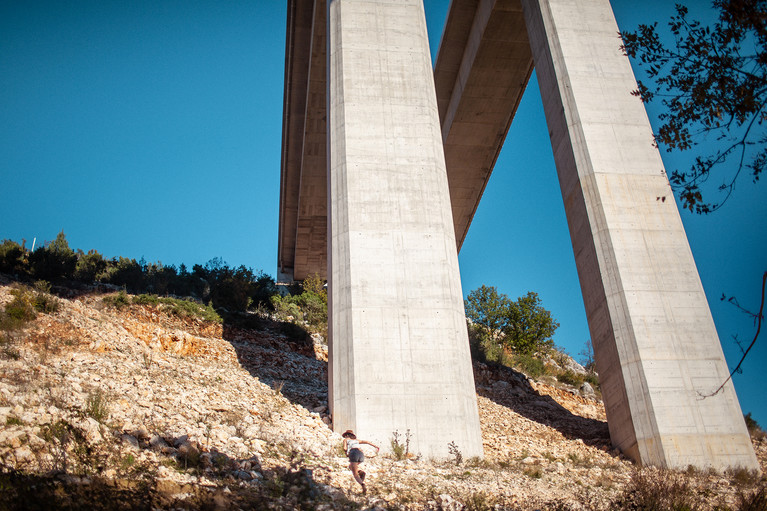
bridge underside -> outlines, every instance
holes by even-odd
[[[305,280],[308,275],[319,274],[323,279],[327,279],[327,180],[326,39],[326,0],[291,0],[288,4],[288,12],[283,119],[283,144],[282,151],[278,258],[279,280]]]
[[[278,262],[281,280],[299,280],[316,273],[330,283],[330,401],[336,430],[361,427],[385,443],[396,424],[414,425],[417,446],[434,455],[446,450],[440,443],[463,428],[470,452],[481,453],[473,392],[451,383],[461,378],[473,389],[456,259],[535,63],[593,344],[613,444],[641,463],[671,467],[758,468],[732,383],[715,396],[700,400],[698,395],[715,389],[729,374],[676,205],[658,198],[673,196],[641,102],[629,94],[636,86],[627,58],[619,50],[618,29],[607,0],[452,0],[433,76],[423,75],[425,25],[420,1],[289,0],[286,57]]]
[[[477,0],[454,0],[451,5],[434,71],[434,76],[458,251],[462,245],[533,69],[533,63],[521,7],[518,1],[481,2]],[[326,20],[326,0],[292,0],[289,4],[283,130],[283,140],[278,267],[282,280],[300,280],[314,274],[327,279],[327,197]]]

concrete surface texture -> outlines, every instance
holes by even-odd
[[[533,61],[528,40],[521,6],[518,0],[454,0],[451,5],[439,49],[434,72],[456,235],[459,251],[464,240],[533,69]]]
[[[618,28],[607,0],[522,0],[583,294],[613,443],[640,463],[668,467],[759,468],[731,382],[717,395],[709,396],[729,375],[708,305],[658,151],[651,146],[652,134],[642,103],[629,92],[637,87],[628,60],[619,49]]]
[[[359,436],[387,448],[395,431],[403,442],[409,431],[411,452],[439,458],[449,457],[449,444],[454,443],[465,457],[482,456],[482,445],[459,273],[455,235],[422,1],[331,0],[328,15],[330,255],[330,401],[335,431],[355,430]]]

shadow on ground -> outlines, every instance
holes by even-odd
[[[63,472],[42,475],[26,473],[10,468],[0,467],[0,511],[48,511],[52,509],[109,511],[170,509],[182,510],[265,509],[289,509],[312,510],[325,503],[342,501],[342,508],[352,503],[337,495],[331,497],[324,486],[315,480],[312,470],[297,463],[261,471],[259,480],[250,484],[242,484],[235,474],[222,470],[205,472],[207,484],[179,483],[166,479],[159,479],[147,474],[127,478],[108,478],[97,475],[79,476]],[[221,466],[236,463],[222,453],[210,452]]]
[[[311,339],[304,329],[289,323],[283,323],[262,318],[254,319],[249,320],[243,315],[240,320],[226,320],[224,330],[224,338],[232,344],[243,367],[260,380],[276,389],[280,389],[285,397],[311,411],[325,412],[328,408],[327,362],[317,359]],[[561,432],[566,438],[579,438],[587,445],[605,449],[611,449],[608,426],[605,421],[587,418],[573,414],[550,396],[541,394],[534,389],[523,374],[505,366],[481,365],[475,363],[475,378],[478,394],[514,411],[520,415]]]
[[[327,362],[318,359],[313,341],[308,333],[301,327],[291,323],[276,321],[252,314],[226,316],[223,329],[223,336],[234,348],[239,362],[250,374],[279,392],[292,402],[305,408],[310,411],[326,412],[328,404]]]
[[[475,364],[475,378],[478,394],[531,420],[554,429],[571,439],[580,439],[587,445],[608,450],[611,446],[608,426],[606,421],[583,417],[572,413],[550,396],[540,393],[533,388],[525,375],[506,366]],[[574,399],[583,399],[576,395],[572,395]]]

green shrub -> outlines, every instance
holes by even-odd
[[[271,296],[271,303],[277,319],[284,322],[291,322],[301,325],[307,325],[310,332],[318,333],[327,338],[328,311],[327,302],[327,294],[324,288],[324,283],[317,274],[307,277],[302,286],[302,292],[297,295],[282,296],[275,294]]]
[[[593,372],[590,372],[585,375],[584,380],[584,381],[589,383],[595,390],[599,390],[600,386],[599,379],[597,374]]]
[[[76,253],[70,249],[64,233],[60,232],[55,240],[31,253],[14,241],[4,240],[0,245],[0,271],[34,277],[41,281],[56,282],[71,279],[88,284],[97,281],[121,286],[124,290],[121,294],[104,298],[104,304],[119,308],[132,303],[125,292],[159,296],[167,294],[192,297],[194,300],[179,300],[175,302],[161,302],[174,315],[199,317],[208,321],[222,322],[221,316],[214,310],[219,308],[231,313],[245,312],[254,307],[260,310],[272,308],[271,298],[278,293],[272,276],[242,266],[232,269],[219,258],[212,259],[205,266],[195,265],[190,273],[183,264],[178,268],[122,257],[106,259],[94,249],[86,253],[78,249]],[[316,278],[313,287],[308,285],[301,297],[291,297],[285,304],[300,322],[306,321],[312,331],[327,334],[327,301],[323,282]],[[38,292],[35,307],[44,312],[54,312],[60,303],[50,295],[50,287]],[[18,327],[16,303],[8,314],[0,316],[0,326],[5,329]],[[152,305],[160,303],[153,298]],[[198,302],[210,304],[205,307]]]
[[[35,284],[34,306],[36,311],[48,314],[53,313],[58,311],[60,305],[58,300],[53,296],[51,294],[51,285],[46,281],[37,281]]]
[[[224,322],[221,317],[212,306],[200,304],[190,300],[168,299],[172,301],[171,313],[183,317],[189,316],[198,317],[206,321],[220,323]]]
[[[313,330],[317,331],[326,329],[328,318],[327,305],[326,298],[324,301],[322,296],[306,291],[297,298],[297,303],[301,310],[303,318],[310,326]]]
[[[74,279],[81,282],[89,284],[96,281],[97,277],[105,271],[107,267],[107,262],[96,250],[89,250],[86,255],[82,250],[77,250],[77,260],[74,273]]]
[[[101,423],[109,417],[109,399],[103,391],[98,389],[88,394],[86,402],[85,414]]]
[[[149,294],[142,294],[133,298],[132,301],[133,304],[142,305],[159,305],[160,301],[157,295]]]
[[[271,297],[278,293],[274,279],[270,276],[261,272],[258,275],[251,291],[252,303],[252,308],[261,308],[269,306]]]
[[[52,313],[57,311],[59,307],[59,303],[57,299],[50,295],[50,284],[44,281],[35,282],[35,291],[26,286],[18,285],[10,291],[13,298],[0,313],[0,330],[10,331],[20,329],[27,323],[35,319],[38,312],[47,313]]]
[[[177,279],[177,272],[174,266],[163,266],[161,262],[145,264],[143,268],[144,272],[144,290],[153,293],[162,295],[169,293],[174,283]]]
[[[13,274],[24,274],[28,273],[28,269],[27,264],[24,258],[26,251],[21,245],[11,240],[5,239],[0,246],[0,272],[3,272]]]
[[[214,308],[223,308],[230,312],[243,312],[253,307],[262,307],[270,305],[270,297],[276,293],[274,281],[271,277],[260,272],[256,272],[242,265],[236,268],[231,268],[219,258],[214,258],[204,265],[194,265],[191,273],[187,273],[184,266],[179,273],[180,279],[184,281],[184,286],[191,290],[194,295],[206,302],[211,301]]]
[[[559,373],[556,377],[558,381],[576,387],[582,385],[585,380],[584,376],[579,374],[574,373],[573,371],[568,369],[563,372]]]
[[[13,298],[5,307],[0,314],[0,330],[4,330],[9,331],[21,328],[27,323],[36,318],[35,301],[35,295],[25,286],[19,286],[10,291]]]
[[[209,305],[204,305],[191,300],[187,300],[174,298],[165,298],[152,295],[143,294],[133,298],[133,303],[137,304],[157,306],[169,313],[181,317],[196,317],[208,321],[220,323],[223,321],[220,315]]]
[[[495,363],[505,365],[511,367],[513,363],[500,342],[487,333],[487,331],[480,326],[468,323],[467,327],[469,336],[470,348],[472,358],[481,362],[488,363]]]
[[[537,293],[530,292],[514,301],[510,300],[507,295],[498,292],[495,286],[483,286],[469,293],[465,302],[465,306],[467,318],[483,332],[483,337],[488,337],[500,343],[513,352],[530,354],[546,350],[553,346],[553,336],[559,324],[542,305]]]
[[[108,305],[119,309],[133,304],[150,306],[179,317],[192,317],[212,322],[222,323],[224,319],[209,305],[204,305],[190,299],[185,299],[162,297],[152,294],[143,294],[136,296],[131,299],[122,289],[119,293],[103,297],[102,302]]]
[[[122,290],[115,294],[104,296],[102,299],[102,301],[105,305],[120,309],[131,304],[132,303],[130,298],[125,291],[126,290]]]
[[[522,354],[517,354],[513,356],[512,361],[514,367],[523,372],[531,378],[536,379],[545,374],[546,370],[544,363],[540,358],[530,354],[524,353]]]
[[[256,277],[250,269],[242,265],[235,269],[230,268],[219,259],[213,259],[207,265],[207,281],[210,287],[210,298],[215,308],[223,308],[232,312],[246,311],[252,303],[251,292],[252,285]]]
[[[141,293],[144,289],[144,280],[143,267],[135,259],[120,257],[108,262],[107,267],[101,274],[96,276],[99,280],[123,287],[128,291],[135,293]]]
[[[302,316],[300,308],[293,300],[291,296],[285,296],[275,295],[271,297],[271,303],[274,309],[276,318],[281,321],[293,321]]]
[[[52,282],[56,282],[71,278],[74,274],[77,258],[74,252],[69,246],[63,231],[57,235],[55,240],[37,249],[29,255],[29,265],[32,273],[36,278]]]

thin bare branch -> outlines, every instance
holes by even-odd
[[[746,350],[744,351],[742,356],[736,367],[731,371],[728,377],[713,393],[701,396],[702,398],[711,397],[719,393],[732,378],[735,373],[739,371],[743,362],[755,343],[760,333],[762,322],[764,317],[763,315],[765,299],[765,287],[767,283],[767,271],[765,271],[762,278],[761,301],[759,312],[756,314],[746,311],[748,313],[755,316],[757,321],[757,327],[755,335],[752,341]],[[744,311],[746,310],[738,305],[736,306]]]

